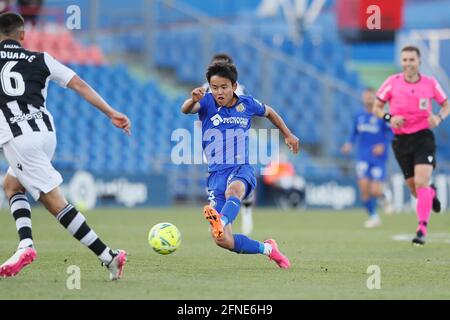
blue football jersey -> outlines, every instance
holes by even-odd
[[[352,133],[349,141],[354,145],[356,144],[356,155],[358,160],[364,160],[368,161],[372,160],[385,161],[387,160],[387,155],[388,145],[392,139],[393,133],[391,128],[384,120],[377,117],[373,114],[366,111],[362,111],[356,115],[354,119]],[[377,144],[385,144],[385,150],[383,154],[376,156],[373,153],[373,147]]]
[[[244,164],[249,164],[249,130],[251,127],[251,120],[253,116],[264,116],[266,109],[265,105],[250,96],[235,96],[239,100],[231,107],[220,107],[215,100],[212,93],[207,93],[200,101],[199,118],[202,123],[202,147],[207,159],[208,167],[208,171],[212,172],[225,169]]]

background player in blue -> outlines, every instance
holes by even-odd
[[[266,116],[282,133],[288,146],[293,153],[298,153],[299,145],[299,140],[286,126],[283,120],[272,108],[261,103],[250,96],[237,96],[235,92],[238,74],[235,65],[223,61],[209,66],[206,76],[211,88],[211,93],[205,94],[205,89],[201,87],[193,90],[190,98],[184,102],[181,109],[183,113],[198,113],[202,123],[203,149],[208,161],[208,170],[210,174],[207,180],[207,184],[211,205],[204,206],[204,215],[211,225],[211,234],[216,244],[221,247],[238,253],[253,254],[264,254],[277,263],[280,268],[290,268],[290,262],[278,249],[276,242],[272,238],[260,243],[241,234],[233,234],[231,226],[238,213],[243,199],[250,194],[256,185],[256,181],[253,169],[249,164],[248,134],[253,116]]]
[[[364,110],[357,114],[354,119],[353,128],[349,142],[345,143],[342,148],[342,153],[347,154],[351,151],[354,144],[357,143],[356,158],[356,172],[361,199],[368,213],[369,218],[364,225],[367,228],[373,228],[381,225],[381,220],[376,210],[377,204],[377,199],[383,198],[383,183],[386,175],[387,147],[392,139],[393,135],[391,128],[385,121],[374,116],[372,112],[373,103],[375,99],[375,91],[369,87],[363,92],[362,97],[364,105]]]

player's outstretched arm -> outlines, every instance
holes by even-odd
[[[266,105],[266,111],[265,115],[282,133],[285,139],[285,142],[288,146],[291,151],[295,154],[297,154],[299,150],[299,140],[288,128],[283,120],[275,110],[269,106]]]
[[[183,104],[181,108],[181,112],[185,114],[193,114],[197,113],[200,109],[200,104],[199,102],[203,97],[205,95],[206,89],[202,87],[198,87],[200,88],[195,88],[191,93],[191,98],[187,99]]]
[[[123,130],[129,135],[131,134],[131,123],[127,116],[117,111],[108,104],[99,94],[77,75],[75,75],[69,82],[66,86],[75,91],[80,95],[87,101],[96,107],[106,115],[110,118],[114,126]]]

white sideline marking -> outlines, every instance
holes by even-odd
[[[450,234],[448,233],[433,233],[426,236],[426,242],[441,243],[450,243]],[[414,238],[415,234],[400,234],[398,235],[394,235],[393,234],[392,239],[396,241],[410,241]]]

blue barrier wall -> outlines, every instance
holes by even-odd
[[[169,190],[167,177],[161,174],[152,174],[130,175],[116,173],[112,174],[94,174],[87,171],[77,170],[61,170],[60,172],[64,179],[61,189],[68,200],[72,203],[80,210],[89,210],[98,207],[125,207],[130,208],[143,207],[168,206],[171,204],[168,190]],[[3,192],[0,192],[0,207],[7,208],[8,203]],[[31,203],[32,197],[28,196]]]

